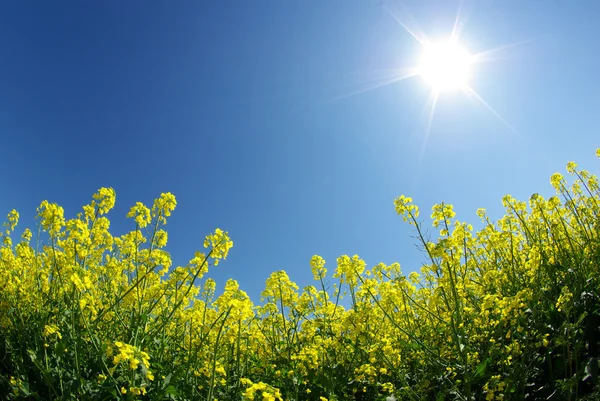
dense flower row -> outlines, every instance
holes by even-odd
[[[211,266],[226,258],[233,244],[227,233],[218,229],[206,237],[203,251],[197,251],[186,266],[172,267],[169,253],[164,250],[169,236],[163,228],[177,203],[172,193],[162,194],[150,208],[137,202],[128,213],[136,229],[117,238],[110,234],[107,213],[114,207],[116,195],[112,188],[101,188],[75,218],[66,220],[62,207],[45,201],[38,208],[39,233],[35,238],[29,228],[15,239],[19,213],[11,211],[0,235],[0,396],[4,399],[61,399],[290,400],[372,400],[381,399],[434,400],[573,399],[598,399],[598,363],[600,340],[600,189],[597,178],[570,162],[566,170],[575,178],[570,188],[561,173],[550,177],[558,195],[547,199],[534,194],[527,203],[504,196],[505,217],[493,223],[481,208],[482,228],[476,232],[470,224],[457,221],[451,204],[434,205],[431,218],[440,235],[431,242],[419,220],[419,208],[405,195],[394,200],[397,213],[415,229],[429,262],[406,277],[398,264],[368,266],[359,256],[340,256],[331,275],[322,257],[315,256],[309,261],[316,284],[300,290],[283,270],[269,276],[260,305],[255,305],[234,279],[227,281],[223,294],[215,298],[215,281],[201,280]]]

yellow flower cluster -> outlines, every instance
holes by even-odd
[[[465,400],[550,399],[599,398],[594,364],[600,347],[598,319],[600,307],[600,187],[597,177],[569,162],[566,177],[556,172],[549,180],[557,195],[547,198],[535,193],[526,203],[507,195],[501,200],[506,214],[495,222],[480,208],[478,229],[457,219],[452,205],[441,203],[432,207],[430,218],[438,238],[430,237],[411,198],[402,195],[393,201],[397,213],[414,228],[426,259],[419,270],[405,274],[399,263],[369,265],[357,255],[338,256],[332,273],[321,256],[315,254],[308,263],[315,284],[300,288],[285,271],[274,271],[266,280],[260,303],[254,304],[235,279],[227,279],[222,292],[206,274],[226,258],[234,243],[226,231],[218,229],[204,237],[203,246],[185,266],[174,266],[166,247],[169,238],[164,226],[178,203],[171,193],[162,193],[149,208],[139,201],[128,211],[132,231],[113,237],[106,214],[115,206],[116,194],[111,188],[101,188],[75,218],[67,219],[61,206],[44,201],[37,210],[41,234],[33,241],[32,231],[25,229],[19,243],[11,241],[20,214],[11,210],[1,232],[0,265],[0,343],[5,351],[0,368],[0,399],[120,398],[284,401],[364,399],[383,400],[461,399]]]
[[[137,224],[140,228],[144,228],[151,222],[151,218],[150,209],[146,207],[143,203],[137,201],[136,205],[131,208],[127,215],[128,218],[134,218]]]
[[[64,213],[64,209],[58,205],[50,203],[47,201],[43,201],[38,209],[38,216],[42,225],[43,229],[47,231],[51,236],[56,236],[65,224]]]
[[[325,276],[327,272],[327,269],[323,266],[325,266],[325,260],[321,257],[317,255],[314,255],[311,259],[310,263],[313,274],[314,280],[318,281],[322,280]]]
[[[243,377],[241,380],[242,385],[247,386],[243,394],[244,398],[248,400],[275,401],[281,401],[283,400],[279,389],[274,388],[267,384],[262,382],[254,383],[249,379]]]
[[[214,233],[207,236],[204,242],[204,247],[212,249],[211,255],[214,260],[215,267],[218,264],[219,260],[226,258],[230,249],[231,249],[233,245],[233,241],[229,238],[228,233],[221,230],[222,229],[217,228]]]
[[[113,344],[117,347],[117,352],[113,359],[114,365],[126,364],[130,370],[137,370],[141,363],[146,371],[145,375],[147,379],[152,380],[154,379],[152,372],[148,370],[150,366],[149,355],[145,352],[134,346],[117,341]]]
[[[44,337],[50,337],[51,335],[55,335],[60,339],[62,339],[62,335],[57,325],[45,325],[43,333]]]

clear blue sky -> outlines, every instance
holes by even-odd
[[[550,194],[549,176],[573,159],[596,174],[600,170],[593,154],[599,143],[600,2],[594,1],[463,1],[463,42],[473,53],[528,40],[526,44],[495,53],[496,60],[476,66],[470,84],[519,134],[515,135],[482,105],[460,93],[441,95],[423,153],[426,122],[423,112],[430,89],[421,79],[406,80],[351,96],[345,96],[377,84],[389,71],[415,65],[420,47],[378,0],[280,1],[123,1],[6,2],[0,7],[0,138],[3,171],[0,210],[3,216],[14,207],[22,214],[22,228],[33,225],[36,206],[44,199],[64,205],[68,218],[73,217],[100,186],[112,186],[117,192],[117,207],[109,214],[116,234],[134,227],[124,216],[136,200],[149,204],[162,192],[174,192],[179,204],[168,224],[170,251],[176,264],[185,264],[201,246],[204,236],[217,227],[228,230],[235,243],[228,260],[210,272],[221,288],[228,277],[236,278],[256,301],[269,272],[284,268],[301,287],[311,282],[309,259],[314,253],[324,256],[331,272],[339,255],[358,254],[370,264],[400,262],[407,273],[418,268],[423,257],[415,248],[410,227],[394,214],[393,199],[402,194],[412,196],[428,217],[431,206],[441,201],[454,204],[460,219],[476,222],[475,209],[485,206],[494,218],[501,216],[501,197],[508,193],[525,200],[532,192]],[[386,6],[404,20],[434,38],[450,34],[459,1],[399,1],[385,0]]]

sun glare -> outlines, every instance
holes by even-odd
[[[473,101],[482,105],[497,118],[513,133],[519,136],[517,130],[508,123],[472,86],[470,82],[472,69],[480,63],[494,60],[494,56],[509,49],[519,46],[530,41],[524,41],[474,53],[468,52],[461,44],[461,36],[464,28],[463,7],[463,0],[461,0],[452,29],[444,40],[432,41],[419,27],[417,22],[410,14],[406,8],[400,5],[401,11],[395,10],[389,5],[387,0],[377,1],[391,17],[420,45],[421,53],[416,63],[404,68],[392,68],[390,72],[370,81],[365,82],[364,87],[350,93],[334,98],[335,100],[359,94],[401,81],[420,76],[423,81],[430,87],[428,99],[420,118],[426,118],[426,126],[420,160],[425,151],[432,126],[435,113],[442,93],[461,92]]]
[[[440,42],[423,42],[423,50],[418,68],[419,73],[426,82],[433,87],[434,90],[438,92],[465,88],[470,72],[472,61],[472,57],[462,48],[458,44],[451,41],[444,41]]]

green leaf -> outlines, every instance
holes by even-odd
[[[175,396],[179,395],[179,394],[177,390],[174,386],[170,385],[165,390],[165,392],[166,394]]]
[[[479,363],[475,370],[475,372],[473,378],[476,379],[482,378],[485,375],[487,368],[491,362],[491,357],[489,357],[480,363]]]
[[[172,377],[172,373],[169,373],[165,378],[163,384],[163,389],[165,389],[168,385],[169,384]]]

